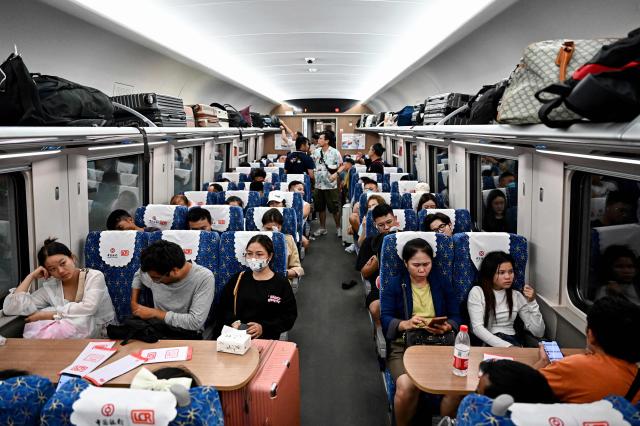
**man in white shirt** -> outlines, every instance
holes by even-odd
[[[327,234],[326,225],[326,209],[333,215],[336,226],[340,236],[340,213],[338,179],[338,174],[342,169],[342,158],[338,150],[330,146],[331,139],[334,135],[330,132],[324,132],[320,134],[318,141],[319,148],[315,150],[312,157],[316,165],[314,201],[316,211],[319,212],[320,228],[313,233],[316,237]]]

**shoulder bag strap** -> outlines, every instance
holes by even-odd
[[[636,374],[635,378],[626,395],[625,394],[625,399],[627,399],[631,403],[634,398],[634,397],[640,389],[640,368],[639,368]]]
[[[78,282],[78,286],[75,298],[75,302],[78,303],[82,301],[84,294],[85,283],[87,271],[88,270],[83,268],[80,271]]]
[[[237,315],[237,295],[239,288],[240,283],[242,278],[244,274],[243,270],[239,275],[237,280],[233,291],[234,299],[234,319]]]
[[[406,283],[402,282],[401,287],[402,285],[402,291],[403,303],[404,309],[405,319],[408,320],[410,319],[408,311],[408,304],[406,294]]]

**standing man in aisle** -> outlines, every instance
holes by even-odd
[[[308,174],[311,179],[314,179],[314,173],[315,165],[313,160],[307,152],[309,147],[309,140],[302,136],[297,138],[295,144],[296,150],[289,153],[285,162],[285,172],[288,174]]]
[[[327,234],[326,225],[326,209],[332,214],[337,228],[338,235],[340,235],[340,209],[339,202],[338,173],[342,171],[342,159],[338,150],[330,146],[331,139],[333,136],[331,132],[324,132],[319,135],[318,144],[319,148],[315,150],[312,157],[316,165],[316,173],[314,198],[315,204],[315,210],[319,212],[320,228],[313,233],[316,237]]]

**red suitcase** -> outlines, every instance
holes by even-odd
[[[257,373],[245,387],[234,391],[221,392],[221,396],[225,425],[230,426],[300,426],[300,393],[299,358],[296,344],[291,342],[258,339],[253,341],[252,345],[260,350],[260,359]]]

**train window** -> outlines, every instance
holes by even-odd
[[[407,155],[406,163],[404,171],[411,174],[417,178],[417,144],[414,142],[406,142],[405,147]]]
[[[18,239],[18,235],[26,235],[26,224],[18,212],[26,213],[26,204],[24,179],[20,173],[0,174],[0,294],[0,305],[7,294],[9,289],[15,287],[20,283],[21,279],[28,271],[28,247],[26,243],[27,239],[23,237],[22,242]]]
[[[448,195],[449,177],[448,148],[433,146],[430,149],[430,158],[432,159],[431,168],[431,174],[430,179],[432,192],[436,192],[440,194],[444,204],[441,208],[448,208],[449,204],[449,193]]]
[[[250,139],[246,138],[241,140],[238,146],[239,146],[238,153],[238,158],[242,161],[248,161],[249,147],[249,140]]]
[[[91,160],[87,163],[88,182],[89,212],[89,230],[106,230],[106,220],[110,212],[116,209],[124,209],[134,216],[136,208],[142,205],[143,199],[144,179],[142,175],[142,155],[133,155],[129,156]]]
[[[517,183],[518,161],[514,159],[502,158],[492,156],[480,155],[475,157],[475,162],[479,161],[479,166],[473,167],[474,173],[479,173],[478,184],[471,184],[471,188],[478,188],[482,191],[476,199],[481,203],[481,208],[476,209],[475,219],[483,231],[490,232],[517,232]],[[473,179],[478,176],[469,176]]]
[[[199,157],[200,147],[186,147],[184,148],[176,148],[174,152],[174,193],[178,194],[187,191],[198,190],[199,164]]]
[[[230,151],[231,143],[226,143],[224,144],[216,144],[214,151],[214,180],[218,181],[222,178],[222,174],[227,171],[228,167],[228,160]]]
[[[571,177],[571,211],[569,259],[569,292],[572,302],[585,312],[594,300],[612,294],[621,295],[640,305],[640,224],[640,181],[592,173],[578,171]]]
[[[400,160],[401,155],[402,151],[402,144],[400,140],[396,139],[391,139],[392,155],[392,166],[397,167],[401,167]]]

